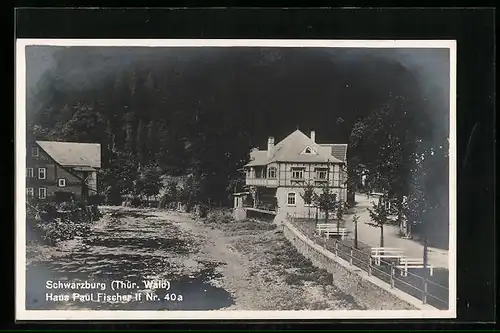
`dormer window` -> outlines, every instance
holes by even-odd
[[[316,152],[312,147],[308,146],[302,151],[302,154],[316,154]]]

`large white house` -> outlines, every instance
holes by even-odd
[[[267,150],[253,149],[250,153],[250,162],[245,165],[246,185],[248,191],[235,194],[234,206],[238,208],[248,205],[257,208],[272,210],[276,209],[280,213],[287,213],[291,215],[301,215],[307,212],[310,208],[304,201],[301,195],[308,184],[314,186],[315,191],[319,194],[328,181],[332,192],[337,195],[337,199],[345,201],[347,197],[347,144],[338,144],[316,143],[315,131],[311,131],[310,138],[298,129],[276,144],[273,137],[268,137]]]

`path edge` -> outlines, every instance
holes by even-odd
[[[297,250],[299,252],[307,258],[312,261],[313,265],[320,268],[324,268],[331,273],[329,265],[325,268],[323,263],[320,263],[319,261],[312,253],[316,252],[326,257],[329,261],[337,263],[352,274],[354,274],[364,280],[396,297],[400,300],[420,310],[435,311],[438,309],[428,304],[423,304],[422,301],[395,288],[391,288],[391,285],[373,276],[369,276],[367,272],[354,266],[350,265],[350,263],[315,243],[297,229],[287,220],[282,222],[283,233],[285,237]],[[297,245],[297,238],[301,240],[306,246],[305,248]]]

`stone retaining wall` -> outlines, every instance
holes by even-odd
[[[398,291],[391,292],[365,279],[356,272],[363,272],[360,268],[353,266],[349,269],[340,263],[343,259],[337,257],[332,253],[310,240],[288,222],[283,222],[283,234],[300,253],[312,261],[313,265],[326,270],[333,275],[333,282],[338,288],[354,297],[359,304],[371,310],[416,310],[419,308],[412,304],[404,300],[397,296]]]

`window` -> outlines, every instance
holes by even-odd
[[[58,187],[65,187],[66,185],[66,179],[64,178],[59,178],[58,181]]]
[[[304,177],[304,169],[302,168],[292,168],[292,179],[303,179]]]
[[[328,169],[316,169],[316,179],[319,180],[327,180],[327,173]]]
[[[29,178],[33,178],[34,176],[34,169],[32,168],[27,168],[27,177]]]
[[[39,168],[38,171],[38,178],[41,179],[46,179],[46,168]]]
[[[46,188],[39,188],[38,195],[38,196],[40,199],[44,199],[46,198],[46,194],[47,194]]]
[[[336,187],[340,187],[341,185],[340,172],[337,171],[337,169],[334,173],[334,186]]]
[[[290,192],[289,194],[288,192],[287,199],[287,205],[291,206],[295,206],[296,204],[296,194],[294,192]]]
[[[270,167],[268,170],[268,178],[276,178],[276,168],[274,167]]]
[[[32,152],[32,156],[37,157],[39,156],[39,148],[37,147],[32,147],[31,154]]]
[[[29,197],[33,197],[34,195],[34,189],[32,188],[28,188],[26,189],[26,193]]]
[[[317,153],[312,147],[308,146],[302,150],[301,154],[317,154]]]

